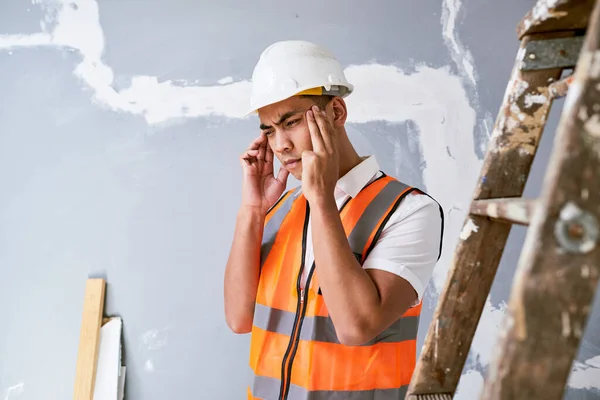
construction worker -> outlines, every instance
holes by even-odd
[[[251,333],[250,363],[254,376],[248,391],[248,399],[324,399],[403,399],[416,363],[416,339],[423,294],[440,254],[443,228],[443,210],[431,197],[382,172],[374,156],[361,157],[351,143],[345,130],[347,111],[345,98],[354,91],[337,59],[324,48],[306,41],[282,41],[269,46],[261,55],[252,75],[251,113],[256,112],[260,120],[260,134],[240,157],[243,172],[242,197],[225,275],[224,299],[227,325],[237,334]],[[302,184],[286,191],[289,173]],[[274,169],[275,155],[282,165],[275,176]]]

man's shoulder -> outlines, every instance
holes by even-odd
[[[382,247],[396,247],[401,248],[407,243],[437,243],[443,238],[444,224],[444,213],[442,208],[436,200],[423,192],[415,190],[407,194],[394,210],[389,214],[381,233],[378,242],[385,242]],[[438,256],[441,248],[425,246],[427,251]]]
[[[397,223],[415,214],[427,220],[438,219],[443,218],[443,210],[441,204],[425,190],[418,186],[414,186],[409,183],[403,181],[394,176],[381,171],[377,179],[386,179],[397,182],[399,185],[398,190],[402,191],[406,190],[407,194],[402,197],[399,203],[391,213],[388,225],[392,224],[397,225]]]
[[[428,221],[443,218],[443,211],[440,205],[435,199],[424,193],[416,190],[414,190],[406,195],[399,204],[390,217],[390,223],[400,222],[409,218],[410,217],[417,218],[421,218]]]
[[[426,207],[430,208],[435,205],[435,209],[438,209],[440,205],[434,198],[427,193],[417,188],[415,188],[404,198],[400,205],[404,208],[412,208],[417,209]]]
[[[437,210],[438,214],[441,206],[437,200],[426,191],[417,186],[414,186],[382,171],[373,180],[382,179],[386,179],[392,181],[396,181],[399,185],[399,190],[403,191],[407,189],[407,194],[402,199],[395,211],[395,213],[409,213],[414,212],[420,209],[427,209],[427,212],[431,212],[432,209]]]

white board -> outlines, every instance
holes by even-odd
[[[101,327],[100,340],[96,377],[93,400],[123,400],[123,394],[125,371],[121,364],[121,343],[122,321],[119,317],[115,317]]]

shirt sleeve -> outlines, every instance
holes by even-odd
[[[409,282],[417,293],[417,300],[413,307],[419,304],[422,300],[424,291],[431,277],[438,259],[442,237],[442,218],[438,204],[428,196],[417,193],[412,193],[404,198],[384,228],[376,244],[363,264],[364,269],[379,269],[393,273],[403,278]]]

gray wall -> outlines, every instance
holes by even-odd
[[[224,324],[222,298],[223,274],[240,194],[240,172],[237,157],[257,132],[257,120],[237,117],[244,111],[252,68],[262,48],[277,40],[299,38],[321,42],[337,54],[358,90],[349,98],[349,133],[361,154],[376,153],[383,169],[408,183],[422,186],[442,202],[447,215],[445,251],[428,289],[419,339],[423,341],[463,221],[490,132],[501,101],[518,44],[514,27],[535,1],[383,0],[376,3],[310,0],[287,6],[280,2],[237,2],[46,0],[32,2],[2,0],[0,10],[0,399],[68,399],[72,392],[85,278],[100,275],[108,279],[106,313],[123,316],[127,399],[205,398],[243,399],[248,369],[248,337],[231,334]],[[457,398],[474,399],[481,387],[525,231],[515,228],[475,339]],[[569,384],[568,399],[600,399],[600,306],[596,304]],[[554,110],[526,194],[538,194],[561,103]]]

